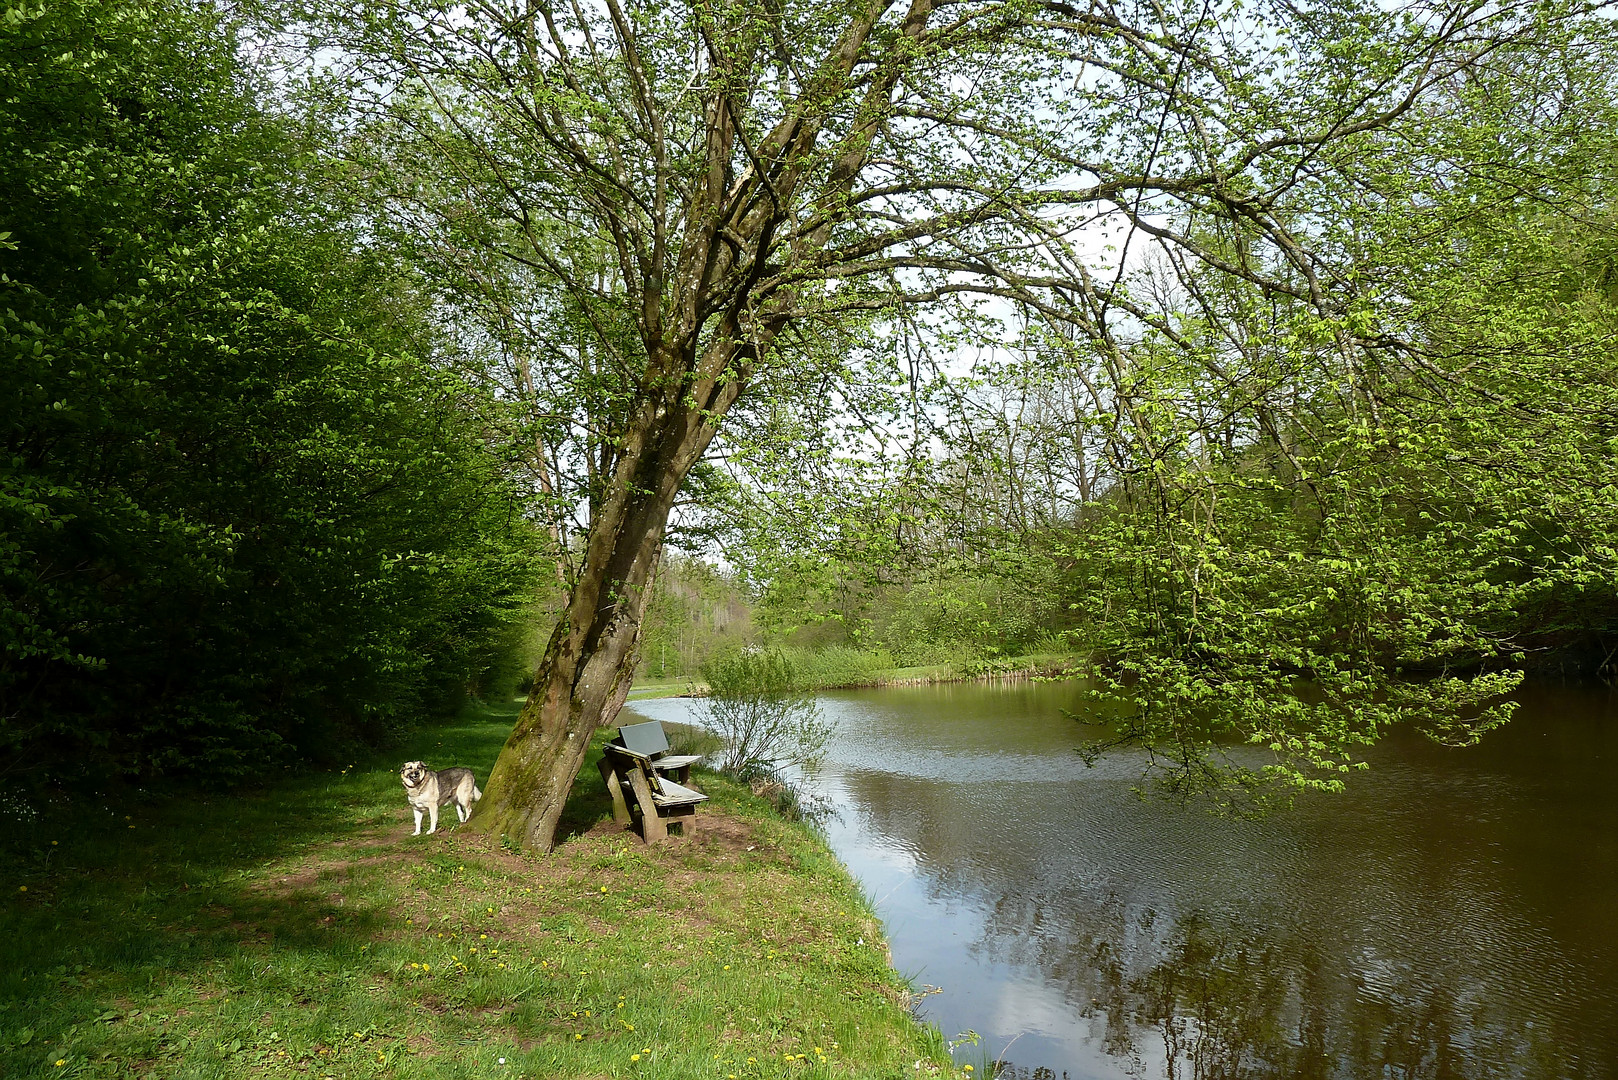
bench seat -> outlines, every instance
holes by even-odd
[[[619,735],[606,745],[598,766],[613,802],[614,818],[621,824],[638,825],[644,839],[649,843],[667,838],[669,825],[680,824],[683,833],[694,827],[696,806],[709,797],[687,786],[690,767],[701,755],[670,755],[661,724],[653,723],[620,728]],[[665,773],[676,773],[678,780],[672,778]]]

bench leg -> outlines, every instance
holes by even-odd
[[[641,816],[643,837],[648,844],[667,839],[668,835],[665,822],[659,814],[654,801],[649,783],[642,768],[630,771],[629,779],[637,800],[642,812]]]
[[[697,827],[698,815],[698,808],[694,806],[684,807],[679,821],[681,826],[681,835],[686,838],[692,837]]]
[[[628,825],[632,823],[630,812],[623,794],[622,786],[616,771],[610,763],[604,758],[597,763],[612,801],[614,821],[621,825]]]

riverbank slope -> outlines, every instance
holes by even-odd
[[[595,750],[576,784],[553,855],[536,857],[504,849],[496,839],[455,832],[452,809],[437,835],[416,838],[392,760],[292,778],[259,794],[41,814],[28,834],[6,845],[0,939],[0,1075],[11,1077],[308,1077],[488,1078],[893,1077],[954,1072],[937,1033],[912,1022],[904,983],[890,968],[879,925],[857,887],[815,833],[778,818],[748,792],[709,774],[699,779],[712,798],[693,837],[650,848],[614,825],[595,765]],[[453,727],[428,729],[395,756],[473,765],[485,777],[516,713],[515,704],[471,712]]]

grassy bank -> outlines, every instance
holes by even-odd
[[[837,689],[975,681],[1014,681],[1019,679],[1060,677],[1076,669],[1086,655],[1072,652],[1044,652],[1012,657],[976,658],[923,666],[895,667],[885,652],[836,647],[822,650],[785,649],[805,686],[814,689]],[[636,681],[629,700],[707,692],[699,675],[680,678]]]
[[[471,764],[485,777],[517,707],[485,709],[380,761],[333,774],[300,776],[261,794],[45,812],[7,840],[0,928],[0,1077],[600,1078],[899,1077],[953,1069],[936,1034],[913,1024],[869,906],[817,836],[773,816],[748,793],[710,775],[698,780],[713,796],[694,835],[652,849],[613,825],[593,756],[579,779],[552,856],[518,855],[492,839],[453,831],[415,839],[392,757]]]

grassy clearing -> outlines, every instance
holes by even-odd
[[[707,685],[698,676],[680,677],[682,678],[637,680],[630,691],[629,700],[677,696],[694,693],[707,693]]]
[[[878,924],[856,887],[814,834],[774,817],[749,793],[708,774],[699,781],[713,796],[694,835],[652,849],[613,826],[592,755],[575,789],[554,855],[533,857],[505,850],[497,840],[452,831],[415,839],[392,759],[289,781],[272,793],[46,813],[5,843],[0,918],[0,1077],[601,1078],[897,1077],[955,1071],[937,1034],[911,1022],[904,986],[889,967]],[[430,731],[395,756],[471,764],[485,777],[517,709],[482,709],[454,727]]]

